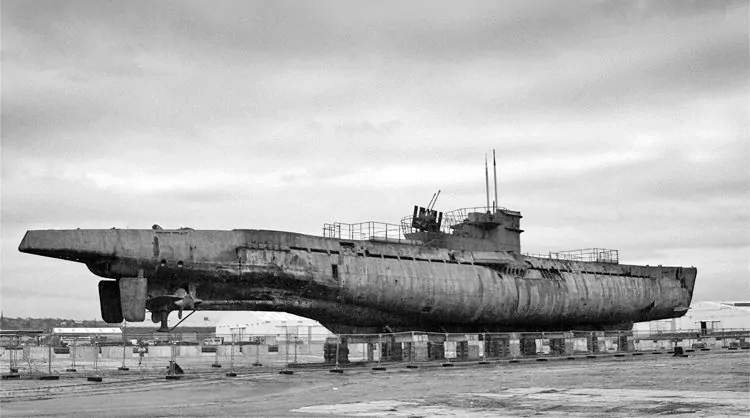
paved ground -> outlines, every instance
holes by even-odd
[[[444,368],[437,365],[410,370],[401,365],[378,372],[362,367],[337,374],[324,370],[296,371],[294,375],[280,375],[276,369],[240,370],[237,378],[224,377],[225,370],[190,371],[180,381],[166,381],[160,369],[128,374],[109,373],[100,384],[77,378],[63,378],[57,382],[26,380],[2,381],[0,411],[3,417],[16,416],[311,416],[454,416],[479,417],[544,415],[549,416],[609,416],[622,417],[659,415],[722,416],[750,416],[750,352],[743,351],[700,352],[685,358],[647,354],[637,357],[587,359],[463,366]]]

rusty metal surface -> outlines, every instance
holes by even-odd
[[[681,316],[690,303],[696,272],[696,268],[640,266],[537,258],[508,251],[469,251],[459,245],[451,248],[403,243],[345,240],[266,230],[211,231],[207,230],[56,230],[28,231],[18,249],[23,252],[85,263],[94,274],[109,279],[141,277],[146,278],[149,299],[173,295],[190,282],[201,309],[266,310],[290,312],[314,319],[333,329],[351,330],[400,329],[468,331],[525,329],[558,330],[591,328],[598,329],[640,321]],[[177,307],[164,305],[166,313]]]

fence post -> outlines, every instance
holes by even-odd
[[[168,372],[166,379],[171,380],[175,380],[180,378],[176,373],[176,347],[177,341],[175,341],[170,338],[170,360]]]
[[[343,373],[343,371],[339,366],[340,345],[341,339],[341,335],[337,333],[337,340],[335,358],[335,365],[334,369],[331,369],[330,372],[335,373]]]
[[[340,345],[340,335],[337,335],[337,347],[335,361],[335,367],[338,368],[339,366]]]
[[[288,331],[288,327],[284,326],[286,331],[285,334],[285,356],[286,360],[285,362],[285,366],[280,372],[279,370],[279,374],[286,374],[290,375],[294,373],[293,371],[288,369],[289,363],[288,337],[289,337]],[[277,342],[277,347],[278,345],[278,340]]]
[[[99,345],[98,341],[95,341],[94,344],[94,376],[88,376],[87,379],[88,381],[101,382],[102,378],[99,373],[98,365],[99,351]]]
[[[232,335],[231,353],[230,358],[230,371],[225,375],[228,377],[236,377],[237,375],[235,371],[234,373],[234,355],[235,341],[235,337],[233,333]],[[218,347],[217,349],[217,354],[218,352]]]
[[[297,353],[298,335],[298,327],[297,329],[297,333],[295,334],[294,341],[294,364],[297,364]]]
[[[219,348],[218,346],[214,346],[216,350],[215,351],[215,360],[211,367],[216,368],[221,368],[221,364],[219,362]],[[201,349],[202,351],[202,346]]]
[[[409,342],[409,364],[414,364],[414,331],[412,331],[411,334],[411,342]]]
[[[450,359],[447,355],[447,345],[449,333],[445,333],[444,336],[445,338],[443,346],[443,356],[446,361],[441,365],[444,367],[451,367],[454,365],[453,364]],[[455,353],[457,358],[458,356],[458,346],[456,346],[456,351]]]
[[[253,366],[259,367],[262,366],[262,365],[259,360],[259,353],[260,341],[261,340],[257,339],[256,340],[258,344],[256,344],[256,360],[254,364],[253,362]]]
[[[482,334],[482,345],[481,343],[482,353],[481,360],[478,364],[489,364],[489,363],[486,359],[486,351],[488,347],[486,332]]]
[[[619,353],[623,351],[622,348],[622,343],[621,332],[619,329],[617,332],[617,352]]]
[[[129,371],[129,368],[125,366],[126,352],[126,343],[125,334],[123,331],[123,342],[122,349],[123,347],[122,359],[122,363],[121,367],[118,368],[119,371]]]
[[[48,352],[48,356],[47,360],[48,364],[48,372],[47,376],[41,376],[41,379],[45,380],[50,379],[58,380],[53,378],[55,378],[55,377],[59,378],[59,376],[53,376],[51,367],[52,363],[52,342],[51,340],[47,342]]]
[[[379,333],[378,336],[379,336],[378,349],[378,359],[377,364],[376,366],[372,368],[372,370],[377,371],[385,371],[386,369],[387,368],[381,366],[381,362],[383,355],[382,334],[383,333]]]
[[[77,372],[76,367],[77,345],[77,339],[75,336],[73,339],[72,352],[70,353],[71,359],[71,366],[65,371],[69,372]]]
[[[20,347],[20,336],[16,335],[14,338],[14,350],[12,350],[11,357],[10,368],[9,366],[11,376],[20,376],[18,373],[19,368],[18,363],[18,351]]]

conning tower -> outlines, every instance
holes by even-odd
[[[493,211],[485,207],[463,208],[444,213],[437,212],[415,206],[413,216],[402,219],[402,227],[405,232],[404,236],[408,239],[420,241],[426,245],[460,250],[475,251],[505,251],[521,254],[520,235],[523,231],[520,227],[521,212],[499,207]]]

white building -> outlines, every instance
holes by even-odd
[[[318,322],[314,320],[283,312],[242,311],[198,311],[188,317],[177,327],[176,332],[180,331],[180,327],[191,328],[197,327],[214,328],[216,337],[222,338],[228,342],[234,337],[235,341],[250,341],[257,337],[263,337],[267,340],[276,341],[285,341],[288,335],[290,340],[294,340],[296,335],[298,341],[325,341],[326,337],[334,336]],[[126,323],[130,334],[140,328],[148,328],[152,330],[160,325],[152,323],[148,318],[143,322]],[[170,317],[169,326],[173,327],[180,321],[174,313]],[[185,317],[190,312],[185,312]]]
[[[744,329],[750,329],[750,302],[699,302],[691,305],[687,313],[683,317],[639,323],[634,324],[633,330],[641,334],[655,334],[667,332],[694,331],[698,333],[706,333]]]
[[[110,327],[104,328],[53,328],[52,333],[66,343],[71,343],[76,342],[80,344],[90,342],[94,340],[102,342],[122,341],[122,332],[120,328]]]
[[[294,340],[305,342],[322,341],[333,335],[317,321],[291,314],[280,312],[236,311],[226,311],[216,322],[216,337],[223,337],[225,341],[251,341],[257,337],[270,338],[277,341]]]

